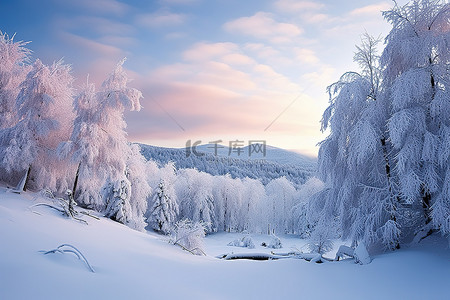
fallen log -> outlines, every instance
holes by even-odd
[[[228,260],[235,260],[242,259],[263,261],[266,260],[274,260],[291,258],[294,259],[303,259],[312,262],[321,263],[329,261],[333,261],[332,259],[326,258],[319,254],[315,253],[303,253],[299,252],[283,253],[275,253],[233,253],[223,254],[215,257],[218,258]]]

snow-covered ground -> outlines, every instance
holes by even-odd
[[[35,193],[14,194],[0,186],[0,299],[328,299],[450,299],[450,252],[446,243],[436,238],[430,238],[423,244],[380,255],[374,256],[371,264],[362,266],[354,264],[351,260],[329,263],[317,264],[295,259],[264,261],[237,260],[227,261],[216,259],[216,255],[232,252],[270,252],[261,243],[270,239],[265,235],[251,235],[257,248],[251,249],[227,246],[229,242],[243,235],[239,234],[218,233],[209,236],[205,239],[207,256],[194,256],[166,242],[165,238],[152,233],[137,232],[125,226],[105,218],[98,220],[86,217],[88,225],[66,218],[56,211],[42,206],[29,209],[32,204],[43,201]],[[86,257],[96,272],[90,272],[84,263],[70,253],[42,255],[38,250],[51,250],[64,243],[68,243],[78,248]],[[279,251],[302,250],[305,242],[293,237],[280,236],[283,246]]]

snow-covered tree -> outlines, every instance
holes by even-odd
[[[70,67],[59,62],[47,66],[37,59],[26,78],[20,86],[21,90],[17,98],[16,106],[18,113],[18,123],[13,127],[1,131],[3,142],[8,141],[3,149],[1,157],[3,166],[7,173],[16,172],[22,172],[31,166],[30,182],[31,188],[41,188],[45,187],[55,190],[63,191],[67,189],[68,185],[67,169],[64,164],[55,159],[55,149],[60,142],[67,139],[70,133],[70,127],[73,120],[71,105],[73,91],[72,86],[73,78],[70,73]]]
[[[79,175],[78,191],[75,191],[75,200],[82,205],[106,212],[106,216],[134,227],[141,228],[143,225],[142,220],[137,222],[136,218],[141,218],[146,206],[143,195],[148,191],[148,187],[138,187],[136,179],[137,173],[132,171],[137,165],[133,158],[141,154],[129,147],[126,137],[124,115],[125,110],[140,110],[140,100],[142,96],[141,92],[133,88],[128,87],[129,80],[122,66],[125,60],[121,60],[110,75],[103,83],[100,91],[96,92],[94,86],[88,83],[83,90],[75,100],[74,105],[77,116],[75,120],[71,137],[69,142],[60,145],[59,151],[61,158],[69,155],[74,163],[79,165],[80,170]],[[132,162],[132,168],[127,168],[127,164]],[[137,188],[136,194],[131,190]]]
[[[177,222],[172,229],[171,234],[170,243],[182,247],[182,249],[187,251],[195,255],[205,255],[204,246],[205,228],[205,224],[201,222],[193,222],[188,219],[184,219]]]
[[[450,5],[445,1],[429,0],[413,1],[402,7],[396,6],[383,14],[393,27],[386,39],[386,46],[380,59],[384,69],[383,84],[391,103],[392,111],[389,121],[390,138],[396,151],[395,164],[395,171],[399,179],[399,187],[403,201],[413,207],[423,206],[423,217],[422,224],[432,223],[445,234],[450,234],[450,117],[450,28],[449,24],[450,14]]]
[[[424,223],[431,222],[444,233],[448,233],[449,215],[448,173],[449,159],[448,127],[449,123],[449,42],[450,30],[448,23],[450,13],[449,4],[431,0],[423,0],[401,7],[396,6],[383,14],[394,27],[386,39],[386,46],[380,59],[376,54],[376,40],[366,36],[354,59],[361,65],[361,73],[350,72],[343,75],[340,80],[329,87],[330,105],[324,113],[322,123],[323,130],[330,128],[330,135],[321,145],[319,152],[319,174],[326,183],[326,188],[314,199],[312,214],[316,214],[315,222],[322,224],[332,224],[337,218],[344,238],[350,238],[356,243],[361,240],[367,245],[379,241],[389,248],[398,247],[401,237],[418,225],[412,218],[420,205],[424,207]]]
[[[212,191],[212,176],[206,173],[202,172],[198,172],[196,177],[194,178],[192,191],[194,192],[192,196],[193,206],[193,213],[192,220],[195,222],[202,222],[205,224],[205,228],[207,232],[214,232],[219,229],[212,224],[216,224],[216,217],[215,212],[214,201]]]
[[[265,232],[267,224],[267,220],[264,219],[264,209],[267,209],[264,204],[266,203],[266,195],[264,187],[261,181],[255,179],[245,178],[242,180],[243,190],[242,203],[238,220],[239,218],[241,231],[246,230],[253,232],[258,232],[262,233]]]
[[[213,192],[215,203],[218,229],[225,231],[239,231],[238,227],[241,204],[243,203],[244,191],[244,187],[241,180],[238,178],[234,179],[229,175],[214,177],[214,185]]]
[[[139,145],[135,144],[130,144],[130,149],[127,161],[126,176],[129,181],[131,186],[130,203],[132,215],[132,219],[128,225],[133,228],[141,231],[145,229],[146,224],[144,216],[146,212],[148,203],[147,199],[150,195],[152,190],[145,175],[147,171],[149,171],[148,165],[141,153]]]
[[[17,97],[19,93],[21,84],[25,79],[27,74],[31,68],[27,63],[28,62],[31,51],[25,47],[27,43],[22,41],[16,42],[13,41],[14,36],[10,38],[7,34],[0,31],[0,129],[8,128],[14,126],[17,122],[17,113],[15,105]]]
[[[323,190],[324,186],[323,182],[316,177],[312,177],[303,185],[298,189],[295,198],[295,202],[289,215],[288,216],[288,220],[290,220],[289,226],[295,234],[299,234],[301,238],[309,238],[313,230],[314,226],[309,217],[313,212],[309,213],[310,207],[310,202],[313,197],[318,193]]]
[[[292,184],[285,177],[281,177],[273,180],[266,186],[267,200],[267,213],[269,221],[270,230],[274,233],[287,233],[290,231],[288,227],[288,216],[292,208],[294,199],[295,189]]]
[[[312,233],[310,238],[310,242],[307,244],[309,249],[312,253],[316,253],[323,254],[332,250],[333,246],[333,239],[337,237],[333,235],[333,230],[329,228],[329,223],[325,224],[320,221],[315,227]]]
[[[169,162],[165,167],[161,169],[160,177],[160,181],[157,188],[155,189],[152,206],[150,210],[148,219],[147,220],[150,227],[155,230],[163,233],[168,234],[173,227],[177,219],[179,212],[179,207],[176,199],[175,184],[175,167],[173,163]]]

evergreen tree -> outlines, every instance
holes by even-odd
[[[179,208],[176,199],[176,195],[174,187],[174,182],[175,176],[173,163],[169,163],[162,170],[161,178],[157,188],[156,188],[153,200],[153,204],[150,210],[150,214],[147,220],[151,228],[168,235],[176,222],[179,212]]]

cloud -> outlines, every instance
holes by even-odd
[[[232,54],[227,54],[222,57],[221,60],[225,63],[231,65],[236,65],[234,66],[243,65],[249,65],[257,63],[255,61],[255,60],[250,57],[249,56],[238,53],[230,53]]]
[[[136,39],[132,37],[128,37],[112,35],[108,35],[101,37],[98,41],[103,44],[106,44],[118,47],[128,47],[133,46],[137,44],[137,40]]]
[[[137,24],[145,27],[156,28],[165,27],[178,26],[184,23],[186,19],[186,15],[180,14],[172,13],[166,10],[148,14],[141,14],[137,16],[136,20]]]
[[[380,12],[390,9],[391,6],[392,5],[386,2],[382,2],[380,3],[374,4],[358,8],[351,11],[350,11],[349,15],[352,16],[362,16],[373,15],[378,16],[382,13]]]
[[[275,8],[280,11],[286,13],[297,13],[306,11],[310,11],[319,10],[325,7],[326,6],[322,3],[310,1],[287,0],[279,0],[274,3]]]
[[[260,39],[264,39],[276,43],[284,43],[292,41],[292,39],[303,33],[302,29],[295,24],[278,22],[273,19],[273,14],[264,12],[257,12],[256,14],[250,17],[244,17],[225,23],[222,28],[231,33],[236,33],[251,36]]]
[[[117,57],[125,54],[120,48],[109,45],[104,44],[81,36],[66,32],[60,32],[59,35],[60,37],[65,43],[74,45],[79,51],[83,52],[88,51],[86,52],[92,53],[99,56],[108,57]]]
[[[179,4],[184,5],[196,3],[200,2],[200,0],[161,0],[162,3],[167,4]]]
[[[119,16],[125,14],[129,10],[129,6],[127,4],[114,0],[94,0],[96,1],[88,0],[79,0],[74,2],[70,2],[77,6],[84,8],[91,12],[100,13],[106,15],[114,14]]]
[[[182,62],[162,66],[139,78],[134,84],[142,89],[144,96],[142,112],[129,119],[129,127],[130,139],[157,144],[174,146],[174,141],[178,141],[177,146],[182,147],[187,139],[200,139],[206,142],[221,139],[226,143],[237,138],[242,140],[257,139],[268,140],[283,146],[280,136],[292,142],[292,137],[302,135],[307,142],[303,145],[313,154],[314,145],[319,141],[316,136],[319,131],[319,123],[322,107],[312,104],[313,99],[301,93],[301,87],[269,65],[259,62],[258,56],[253,54],[260,52],[279,52],[261,44],[248,44],[241,46],[234,43],[214,43],[200,42],[183,51]],[[268,131],[263,130],[299,95],[298,100],[274,122]],[[177,122],[183,126],[185,132],[178,127]]]
[[[235,52],[238,48],[238,45],[230,42],[220,43],[211,43],[201,42],[196,44],[182,54],[184,60],[191,61],[205,61],[218,58],[218,57]]]
[[[247,91],[255,88],[255,84],[251,79],[251,75],[233,68],[229,65],[221,62],[213,61],[203,61],[205,62],[187,63],[181,63],[163,66],[154,70],[149,76],[166,82],[170,81],[194,83],[211,86],[219,86],[223,89],[226,89],[234,92],[241,91]]]
[[[63,28],[67,30],[80,29],[80,28],[90,32],[96,33],[100,35],[121,35],[125,36],[133,34],[135,30],[131,25],[108,19],[102,17],[82,16],[79,16],[71,18],[58,18],[55,22],[55,26],[60,29]]]
[[[316,64],[320,62],[319,58],[317,57],[315,52],[313,50],[304,48],[297,48],[293,51],[295,51],[297,60],[298,60],[302,63],[311,64]]]
[[[336,69],[330,66],[326,65],[324,65],[315,71],[301,75],[301,79],[304,81],[308,82],[308,84],[311,84],[321,88],[325,91],[325,87],[333,82],[337,80],[337,78]]]

